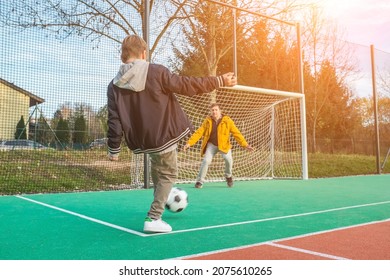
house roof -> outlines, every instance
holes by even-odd
[[[0,78],[0,83],[1,83],[23,94],[24,94],[30,98],[30,104],[29,106],[31,107],[42,103],[46,101],[44,99],[37,96],[28,91],[25,90],[5,80]]]

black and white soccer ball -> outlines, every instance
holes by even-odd
[[[176,213],[183,211],[188,205],[188,194],[182,189],[177,187],[173,187],[168,197],[168,199],[165,207],[170,211]]]

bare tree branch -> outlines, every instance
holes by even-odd
[[[32,28],[41,28],[54,33],[60,39],[64,39],[69,36],[76,35],[97,43],[103,38],[120,43],[127,34],[137,34],[141,36],[144,29],[144,1],[140,0],[25,0],[19,0],[7,5],[8,10],[2,9],[0,12],[0,26],[5,26],[23,29]],[[156,1],[151,0],[150,3],[150,12],[154,11],[152,24],[154,24],[153,30],[157,33],[151,52],[155,50],[163,36],[176,21],[183,20],[178,16],[188,0],[178,0]],[[171,7],[169,11],[156,8],[162,5]]]

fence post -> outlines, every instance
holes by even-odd
[[[375,70],[375,63],[374,54],[375,50],[374,45],[370,45],[371,54],[371,58],[372,78],[373,98],[374,104],[374,111],[375,131],[376,151],[376,161],[377,173],[381,175],[380,156],[380,142],[379,135],[378,114],[378,107],[376,87]]]

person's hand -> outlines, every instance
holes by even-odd
[[[237,78],[234,74],[233,72],[228,72],[230,73],[226,73],[222,75],[224,81],[224,85],[230,87],[237,85]]]
[[[247,150],[251,152],[255,150],[254,149],[252,146],[248,145],[249,146],[245,147]]]
[[[187,144],[183,147],[183,151],[186,152],[186,151],[190,146],[191,145]]]
[[[119,159],[119,155],[117,154],[110,154],[109,152],[108,157],[108,159],[111,161],[118,161]]]

